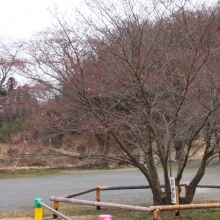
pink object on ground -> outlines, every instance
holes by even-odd
[[[98,218],[98,220],[112,220],[112,216],[111,215],[103,214],[105,215],[100,215]]]

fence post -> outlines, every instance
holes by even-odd
[[[186,199],[187,190],[188,192],[189,182],[186,182],[185,185],[185,197]]]
[[[160,210],[159,209],[155,209],[153,213],[153,220],[161,220]]]
[[[175,178],[175,182],[176,194],[176,205],[177,205],[181,204],[179,202],[179,184],[178,186],[177,182]],[[180,216],[180,211],[179,210],[175,210],[175,216]]]
[[[36,198],[34,203],[35,211],[35,220],[42,220],[42,215],[43,217],[42,210],[42,206],[38,203],[42,202],[42,199],[40,198]]]
[[[58,210],[58,202],[56,201],[54,201],[54,208],[57,212]],[[53,219],[57,219],[58,216],[55,214],[53,214]]]
[[[96,189],[96,201],[99,202],[100,202],[100,187],[99,185]],[[96,206],[96,210],[100,210],[102,208],[100,206]]]

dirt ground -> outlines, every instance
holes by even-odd
[[[39,145],[38,146],[28,145],[29,144],[18,145],[0,144],[0,170],[5,170],[10,169],[8,170],[22,169],[26,169],[33,168],[31,169],[54,168],[70,168],[86,166],[89,164],[94,167],[100,163],[96,161],[89,161],[85,160],[81,161],[79,153],[75,150],[70,148],[61,148],[49,146],[48,147]],[[202,147],[192,155],[189,159],[189,164],[196,164],[201,158],[203,154],[204,147]],[[174,151],[171,155],[171,160],[175,163],[175,154]],[[81,146],[82,139],[77,141],[77,146]],[[195,141],[195,145],[200,144]],[[95,144],[94,140],[91,142]]]

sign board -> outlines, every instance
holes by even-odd
[[[171,193],[171,202],[175,204],[176,202],[176,190],[175,181],[175,177],[170,177],[170,181]]]

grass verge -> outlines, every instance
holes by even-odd
[[[97,169],[91,169],[93,170],[88,169],[84,169],[72,168],[73,169],[67,168],[59,168],[55,169],[49,168],[38,168],[40,169],[32,168],[27,168],[9,169],[1,169],[0,172],[0,179],[12,178],[19,177],[28,177],[41,176],[45,176],[61,174],[79,173],[84,172],[95,172],[105,170],[114,170],[112,169],[104,169],[103,167],[101,168],[98,167]]]
[[[59,205],[59,211],[74,220],[97,220],[99,215],[104,214],[111,214],[114,220],[153,220],[153,213],[148,213],[137,211],[133,211],[120,209],[106,208],[102,208],[101,210],[97,211],[95,207],[86,206],[78,205],[64,204]],[[174,211],[167,211],[161,212],[161,219],[166,220],[177,220],[175,219],[182,220],[220,220],[220,210],[216,208],[217,209],[205,209],[183,210],[180,211],[180,216],[176,217],[174,214]],[[20,211],[6,212],[0,212],[0,218],[3,219],[18,218],[22,218],[25,220],[25,218],[30,219],[34,219],[34,208],[29,208]],[[43,211],[43,220],[52,219],[52,213],[44,208]],[[145,203],[140,206],[147,206]]]
[[[17,177],[28,177],[41,176],[45,176],[52,175],[61,174],[65,172],[64,170],[56,169],[25,169],[20,168],[22,169],[12,170],[1,170],[0,173],[0,179],[12,178]]]

